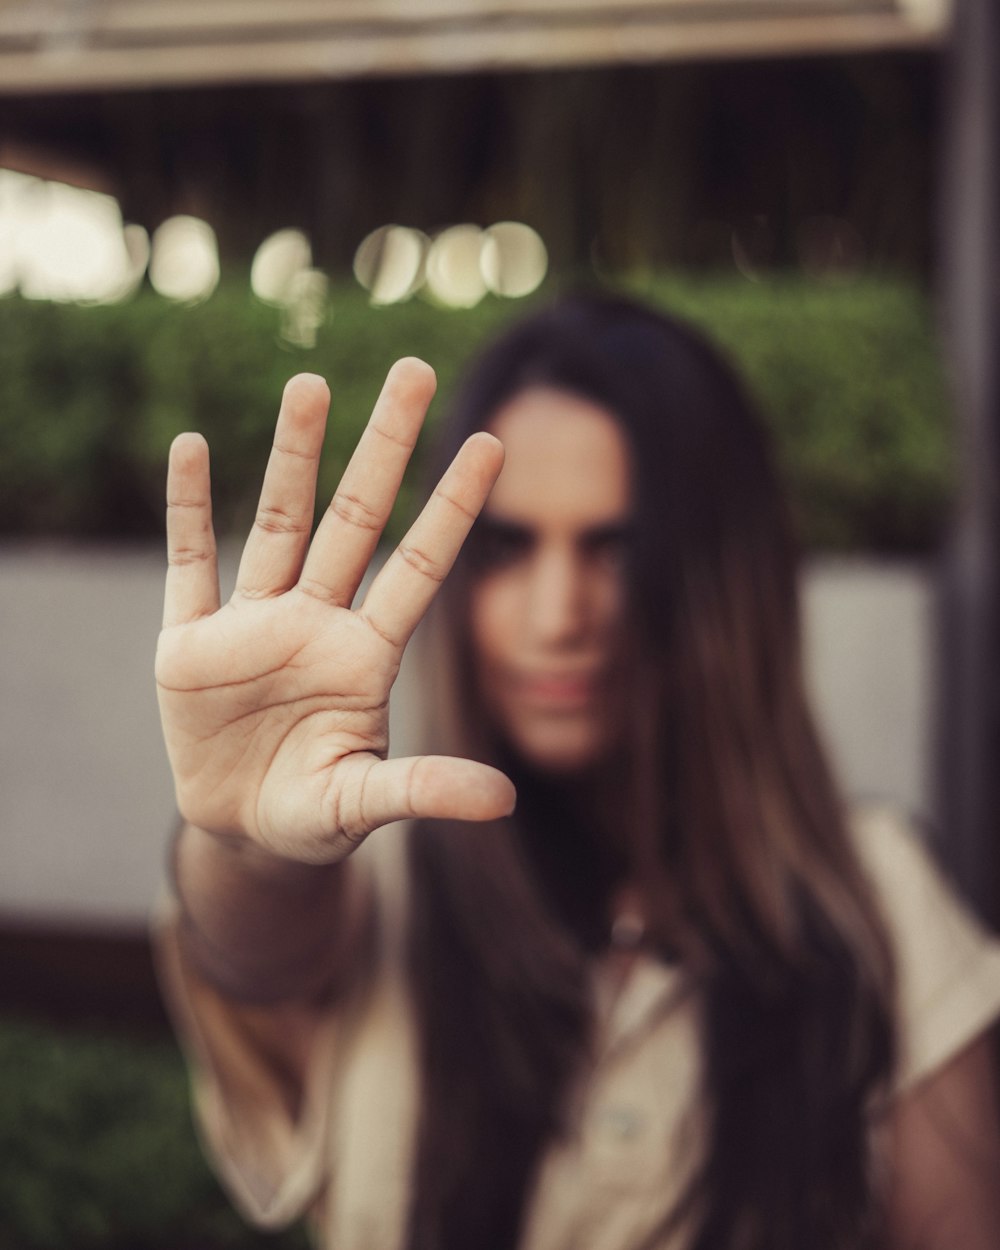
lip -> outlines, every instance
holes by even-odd
[[[565,711],[583,709],[592,705],[598,693],[599,683],[597,674],[590,672],[542,672],[538,673],[521,673],[513,676],[512,685],[518,697],[529,705],[543,709]]]

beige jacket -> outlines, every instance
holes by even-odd
[[[322,1245],[339,1250],[398,1250],[403,1235],[418,1097],[413,1020],[400,970],[403,838],[390,830],[369,840],[352,870],[370,874],[392,920],[370,994],[360,1010],[330,1014],[317,1031],[297,1028],[295,1014],[233,1006],[200,982],[183,965],[168,920],[160,939],[169,994],[191,1061],[197,1112],[206,1148],[237,1206],[253,1221],[272,1228],[310,1213]],[[594,1066],[579,1084],[572,1134],[546,1152],[527,1210],[520,1250],[628,1250],[644,1247],[689,1180],[702,1152],[697,1000],[679,970],[645,958],[615,995],[603,970],[594,973],[600,1042]],[[876,889],[895,948],[899,978],[898,1016],[902,1053],[896,1088],[907,1089],[948,1060],[1000,1016],[1000,943],[985,933],[955,899],[920,845],[887,809],[870,809],[856,821],[859,851]],[[687,1240],[681,1226],[662,1249],[682,1250]]]

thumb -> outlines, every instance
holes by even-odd
[[[371,761],[360,777],[341,794],[338,815],[342,830],[350,837],[363,836],[379,826],[403,819],[428,818],[486,821],[510,815],[517,799],[514,785],[501,771],[484,764],[456,757],[429,755]]]

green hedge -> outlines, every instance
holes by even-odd
[[[166,1042],[144,1042],[93,1033],[64,1033],[27,1021],[2,1019],[0,1027],[0,1195],[0,1250],[267,1250],[305,1250],[309,1243],[301,1227],[276,1236],[253,1233],[235,1214],[202,1160],[191,1125],[184,1066],[176,1047]]]
[[[173,435],[184,429],[202,429],[213,447],[218,526],[223,531],[242,529],[252,511],[282,385],[290,373],[304,368],[324,374],[332,384],[334,417],[324,464],[321,498],[331,491],[390,362],[401,354],[420,354],[437,368],[441,387],[433,411],[440,412],[457,370],[473,349],[526,304],[489,299],[472,311],[446,311],[419,300],[391,308],[371,309],[360,289],[336,286],[315,348],[306,351],[282,345],[278,314],[248,296],[245,280],[232,279],[204,304],[191,308],[171,306],[149,292],[122,306],[86,308],[0,299],[0,533],[138,537],[159,533],[165,452]],[[936,540],[954,479],[946,394],[925,295],[907,283],[870,280],[842,286],[818,286],[792,277],[754,285],[741,279],[698,280],[675,277],[633,283],[631,289],[707,328],[744,370],[774,428],[804,540],[815,548],[926,551]]]

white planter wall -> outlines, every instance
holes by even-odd
[[[857,560],[816,560],[806,568],[802,586],[806,677],[825,738],[845,790],[852,797],[883,796],[905,805],[912,812],[931,819],[935,815],[932,776],[935,723],[935,587],[929,570],[920,564]]]
[[[174,822],[172,789],[160,740],[151,663],[159,621],[163,563],[159,551],[133,548],[76,549],[42,546],[8,547],[0,552],[0,923],[15,921],[108,928],[142,925],[159,888],[163,850]],[[808,678],[835,763],[850,795],[883,794],[925,814],[930,810],[929,756],[932,722],[933,588],[921,566],[848,561],[812,563],[803,578]],[[403,673],[393,714],[394,748],[405,752],[412,677]]]

